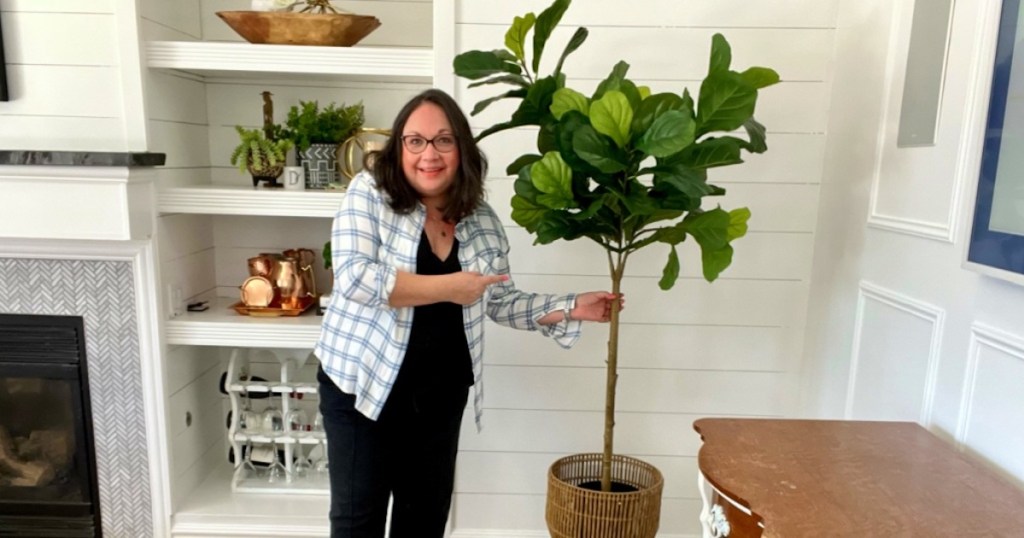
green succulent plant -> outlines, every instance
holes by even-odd
[[[232,152],[230,162],[234,165],[243,173],[249,170],[258,171],[269,170],[285,163],[287,151],[294,145],[290,139],[268,139],[262,129],[246,129],[241,126],[234,126],[240,138],[240,143]]]
[[[703,278],[712,282],[732,263],[733,241],[745,235],[751,212],[746,208],[727,210],[703,204],[704,197],[723,196],[726,190],[707,182],[708,169],[742,163],[742,152],[759,153],[766,151],[766,128],[753,118],[758,91],[780,81],[774,70],[755,66],[738,73],[731,68],[731,48],[722,34],[713,36],[708,71],[695,98],[689,91],[657,93],[626,78],[630,64],[620,61],[590,95],[566,86],[565,59],[585,42],[589,31],[582,26],[570,38],[552,73],[542,76],[538,71],[547,42],[570,5],[570,0],[558,0],[540,13],[515,17],[505,36],[504,49],[459,53],[453,64],[456,75],[473,81],[469,88],[496,84],[512,87],[505,92],[477,103],[471,114],[476,115],[495,102],[508,99],[520,101],[511,117],[482,131],[479,140],[508,129],[529,126],[539,127],[535,148],[508,164],[507,173],[516,177],[511,203],[513,220],[534,235],[537,245],[586,237],[606,251],[613,292],[618,294],[628,258],[643,248],[658,244],[669,252],[659,284],[663,290],[674,286],[682,265],[676,247],[691,237],[700,246]],[[609,329],[602,489],[610,492],[619,327],[618,307],[614,305]],[[526,57],[532,31],[532,58]]]
[[[311,144],[318,143],[340,144],[353,135],[362,127],[365,121],[364,108],[361,102],[354,105],[347,106],[343,104],[339,106],[332,103],[321,109],[316,101],[300,101],[298,106],[293,105],[289,110],[284,128],[277,131],[276,137],[291,139],[299,151],[307,150]]]

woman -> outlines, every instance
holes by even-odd
[[[562,295],[527,294],[516,290],[509,276],[507,239],[496,213],[483,201],[486,160],[476,145],[465,116],[451,97],[439,90],[428,90],[409,101],[396,117],[389,142],[375,155],[371,174],[361,172],[350,185],[333,225],[332,246],[335,283],[315,351],[319,359],[320,406],[329,445],[332,538],[383,538],[388,498],[393,495],[390,538],[441,538],[449,512],[460,426],[470,387],[474,386],[474,405],[478,426],[482,401],[482,365],[484,314],[498,323],[518,329],[539,330],[567,348],[579,338],[580,320],[608,321],[613,294],[605,292]]]

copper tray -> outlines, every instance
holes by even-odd
[[[237,302],[231,306],[238,314],[251,316],[264,317],[298,316],[318,302],[318,299],[313,297],[306,297],[300,300],[300,308],[281,308],[280,303],[276,301],[267,307],[250,307],[241,302]]]

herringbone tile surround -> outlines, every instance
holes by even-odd
[[[131,264],[127,262],[79,260],[18,259],[0,258],[0,312],[17,314],[74,315],[83,317],[86,333],[87,361],[95,436],[103,533],[107,538],[147,538],[152,536],[149,473],[143,393],[141,382],[139,337],[137,333],[134,282]]]

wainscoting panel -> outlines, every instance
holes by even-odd
[[[846,406],[846,418],[864,420],[896,420],[915,421],[925,425],[929,423],[934,386],[938,365],[944,312],[936,307],[916,300],[899,293],[862,281],[860,287]]]
[[[957,434],[958,441],[969,451],[992,463],[1004,473],[1012,476],[1019,485],[1024,485],[1024,456],[1019,447],[1024,446],[1024,428],[1019,427],[1024,421],[1024,391],[1020,391],[1020,380],[1024,378],[1024,337],[976,322],[972,327],[959,428]]]

